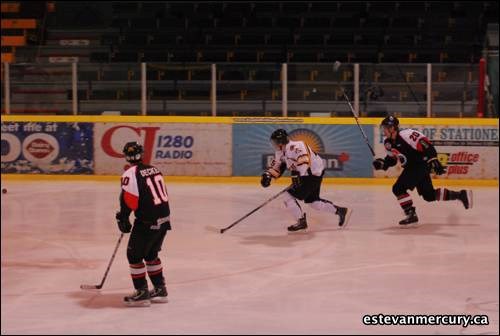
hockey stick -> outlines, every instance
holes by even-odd
[[[100,284],[98,285],[85,285],[83,284],[79,287],[83,290],[97,289],[101,289],[104,283],[111,266],[114,259],[119,246],[124,235],[124,233],[121,233],[121,234],[116,245],[113,253],[106,270],[103,278]]]
[[[223,233],[227,230],[234,226],[261,208],[267,204],[271,201],[275,199],[282,194],[290,189],[293,186],[288,186],[288,187],[281,191],[277,194],[269,199],[259,206],[247,214],[230,225],[229,226],[219,230],[221,234]]]
[[[340,77],[337,81],[337,85],[342,92],[344,98],[347,102],[350,108],[352,114],[361,132],[363,137],[373,156],[375,156],[375,153],[372,147],[369,143],[369,141],[365,133],[360,125],[357,117],[353,107],[344,89],[340,84]],[[336,61],[333,66],[334,73],[335,71],[336,73],[341,65],[341,62],[337,61]]]

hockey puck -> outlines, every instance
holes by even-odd
[[[5,194],[7,193],[7,189],[6,188],[2,188],[2,193]]]

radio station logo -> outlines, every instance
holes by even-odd
[[[165,131],[158,127],[145,126],[141,127],[134,127],[127,125],[117,125],[106,130],[102,136],[101,147],[104,153],[113,158],[123,158],[122,147],[127,141],[126,139],[137,139],[143,145],[144,151],[143,161],[147,164],[153,163],[158,164],[158,162],[167,159],[191,159],[193,156],[194,136],[178,134],[164,134]],[[125,169],[129,167],[128,164],[124,166]]]

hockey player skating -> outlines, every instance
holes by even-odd
[[[159,303],[167,302],[167,291],[163,275],[161,262],[158,255],[167,232],[171,229],[168,196],[162,175],[158,168],[142,163],[143,150],[142,146],[136,142],[128,142],[124,147],[123,152],[126,159],[132,166],[123,173],[121,180],[120,210],[116,215],[118,226],[121,232],[126,233],[131,232],[127,249],[127,255],[132,279],[135,290],[134,294],[124,297],[124,303],[129,306],[149,306],[151,302]],[[147,271],[154,288],[149,292],[146,276]],[[131,211],[135,211],[135,220],[132,228],[129,218]]]
[[[387,154],[384,159],[378,158],[373,161],[373,165],[376,170],[386,170],[390,167],[396,165],[398,160],[401,164],[403,171],[392,188],[392,192],[396,197],[406,216],[399,224],[404,225],[418,222],[417,214],[408,190],[412,190],[416,187],[419,195],[429,202],[438,201],[460,200],[466,209],[472,208],[472,191],[468,190],[454,191],[443,188],[434,189],[431,178],[430,173],[433,172],[440,176],[445,172],[443,167],[437,157],[437,153],[434,147],[425,135],[416,130],[410,129],[399,130],[399,120],[393,116],[388,116],[382,121],[381,126],[385,138],[384,143]]]
[[[339,215],[339,220],[338,224],[340,227],[347,225],[351,211],[350,209],[338,206],[327,200],[320,198],[320,191],[322,180],[324,173],[324,164],[322,158],[303,142],[290,140],[286,131],[282,129],[278,129],[272,133],[270,140],[275,150],[275,157],[270,165],[262,175],[261,180],[261,185],[266,188],[271,184],[271,180],[279,178],[287,168],[291,171],[292,185],[290,189],[285,193],[284,205],[295,219],[297,223],[288,227],[288,231],[296,231],[306,229],[307,225],[306,214],[302,209],[297,200],[302,200],[316,210],[324,211]]]

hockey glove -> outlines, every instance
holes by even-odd
[[[132,226],[129,220],[128,216],[124,216],[119,212],[116,213],[116,218],[119,229],[122,233],[129,233],[131,230]]]
[[[297,189],[298,188],[301,186],[300,173],[297,171],[292,171],[291,174],[291,176],[293,188]]]
[[[445,173],[445,169],[444,168],[436,157],[429,159],[427,162],[432,173],[433,170],[435,174],[440,175],[444,174]]]
[[[372,162],[373,165],[375,170],[387,170],[387,168],[385,164],[385,160],[380,158],[378,158]]]
[[[265,172],[264,174],[263,172],[261,179],[261,183],[262,187],[266,188],[266,187],[270,186],[272,177],[271,176],[269,172]]]

